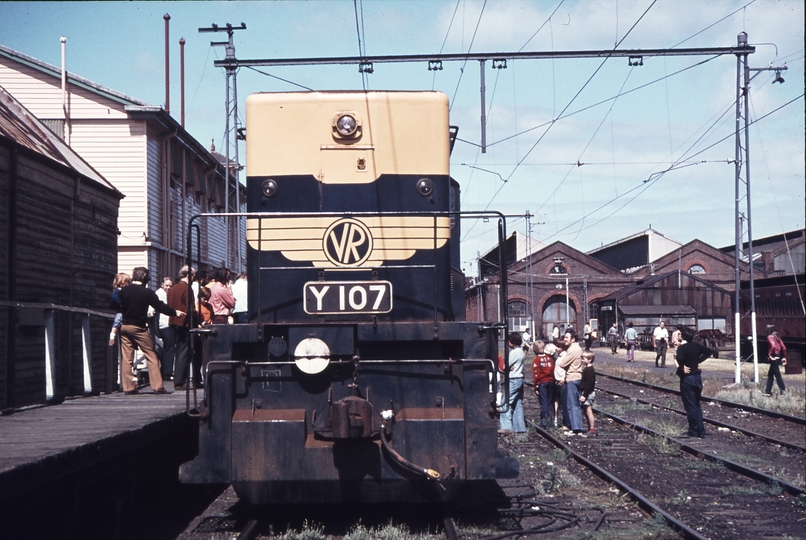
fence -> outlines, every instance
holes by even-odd
[[[0,406],[5,409],[45,402],[61,401],[65,396],[115,391],[118,378],[117,358],[112,347],[107,347],[107,338],[115,313],[46,303],[14,302],[0,301],[0,340],[4,353],[0,359]]]

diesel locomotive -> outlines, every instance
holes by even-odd
[[[517,476],[517,462],[498,453],[497,443],[498,413],[496,409],[498,340],[505,328],[506,302],[501,303],[501,321],[465,322],[465,278],[460,268],[459,242],[462,217],[458,183],[449,176],[449,158],[458,128],[449,125],[448,98],[440,92],[356,92],[269,93],[251,94],[246,103],[247,213],[239,215],[246,229],[249,323],[207,327],[201,331],[205,387],[200,406],[192,412],[199,417],[199,455],[179,469],[182,482],[232,484],[240,499],[253,503],[412,503],[457,501],[478,488],[487,494],[496,490],[495,478]],[[475,214],[471,217],[497,220],[500,238],[506,238],[504,217],[497,213]],[[202,214],[191,221],[214,217]]]

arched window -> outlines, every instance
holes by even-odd
[[[555,275],[567,275],[568,273],[567,269],[565,267],[562,263],[555,263],[550,270],[550,274]]]
[[[694,264],[689,267],[688,272],[691,274],[706,274],[706,270],[705,269],[702,265],[698,264]]]
[[[576,307],[572,299],[567,305],[565,295],[556,295],[547,300],[543,307],[542,318],[543,324],[542,331],[543,335],[547,335],[551,334],[554,327],[558,326],[563,329],[569,324],[573,325],[576,318]]]

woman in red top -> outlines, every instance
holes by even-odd
[[[786,348],[777,331],[773,331],[768,337],[769,349],[768,353],[770,365],[768,373],[765,395],[770,396],[772,390],[773,378],[775,378],[782,396],[784,393],[785,387],[783,379],[780,372],[780,366],[786,366]]]

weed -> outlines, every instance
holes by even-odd
[[[326,536],[325,537],[324,526],[309,522],[305,519],[301,531],[289,529],[283,534],[279,536],[279,540],[324,540]]]
[[[648,418],[644,420],[644,426],[664,436],[676,435],[680,430],[680,425],[665,417],[660,417],[658,418]]]
[[[686,464],[685,469],[690,470],[714,470],[727,468],[723,461],[715,461],[703,459],[688,459]]]
[[[654,452],[658,454],[665,454],[670,455],[679,453],[680,449],[680,445],[667,437],[661,436],[654,436],[646,434],[640,434],[636,437],[638,442],[647,446]]]
[[[537,486],[537,490],[542,493],[546,494],[558,491],[561,488],[566,488],[580,485],[580,481],[572,474],[564,468],[556,466],[551,466],[548,472],[548,477],[540,482],[541,486]]]
[[[721,491],[723,495],[733,495],[752,496],[767,495],[769,491],[750,486],[733,485],[723,487]]]
[[[685,505],[691,502],[691,497],[687,495],[687,490],[683,489],[671,500],[672,504],[679,505]]]
[[[434,535],[427,533],[412,533],[405,525],[397,525],[391,522],[381,527],[367,527],[360,523],[353,527],[344,538],[346,540],[375,540],[379,539],[390,540],[431,540],[443,537],[440,535]]]
[[[665,519],[659,514],[655,514],[652,518],[648,519],[643,522],[644,529],[646,529],[646,537],[667,539],[665,538],[679,538],[679,535],[675,531],[670,528]]]
[[[481,527],[477,525],[466,524],[459,522],[455,523],[457,533],[460,537],[467,538],[467,537],[474,538],[494,535],[497,531],[491,527]]]

